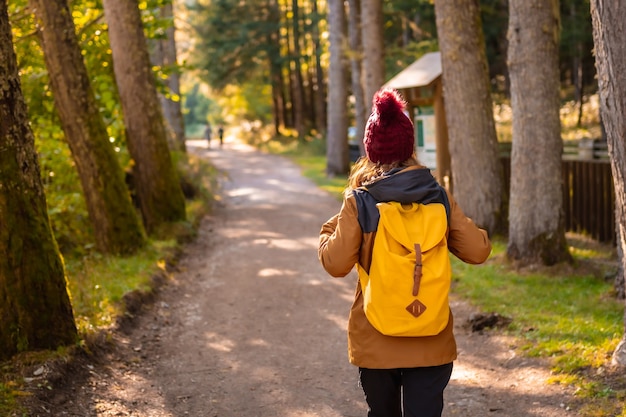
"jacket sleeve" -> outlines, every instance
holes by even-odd
[[[478,264],[482,263],[487,259],[491,252],[491,243],[485,230],[478,228],[472,220],[465,215],[461,208],[456,202],[450,193],[448,193],[451,211],[448,240],[448,245],[450,252],[463,261],[470,264]]]
[[[362,237],[362,233],[358,221],[356,203],[353,197],[347,197],[344,201],[339,213],[327,221],[321,228],[318,251],[318,257],[325,270],[333,277],[344,277],[350,272],[358,260]]]

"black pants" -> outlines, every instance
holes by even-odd
[[[454,364],[450,363],[442,366],[414,368],[392,369],[375,369],[359,368],[360,380],[369,408],[368,417],[441,417],[443,406],[443,392],[449,381]]]

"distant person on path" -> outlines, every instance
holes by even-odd
[[[212,135],[212,128],[210,122],[207,122],[207,124],[204,132],[204,136],[207,141],[207,147],[210,148],[210,144]]]
[[[224,129],[222,125],[220,125],[218,129],[219,140],[220,142],[220,147],[224,146],[223,145],[223,141]]]
[[[366,156],[358,161],[351,171],[340,212],[328,220],[321,228],[318,255],[325,270],[333,277],[344,277],[356,266],[369,274],[373,259],[374,240],[379,227],[377,202],[401,202],[402,208],[415,202],[427,205],[441,202],[446,211],[439,207],[436,215],[449,250],[462,261],[472,264],[484,263],[491,251],[491,244],[486,231],[479,228],[467,217],[449,192],[438,184],[429,169],[419,164],[415,155],[413,123],[403,112],[406,104],[397,91],[385,88],[376,93],[364,136]],[[377,331],[370,322],[364,310],[364,295],[359,281],[348,321],[348,341],[349,361],[358,367],[360,380],[369,409],[367,417],[440,417],[443,409],[443,392],[449,382],[457,350],[453,329],[453,319],[448,304],[443,304],[444,318],[441,325],[445,327],[437,334],[426,336],[390,336]],[[374,218],[373,229],[363,230],[360,220]],[[410,275],[411,285],[419,288],[419,278]],[[390,259],[388,251],[375,252]],[[427,223],[426,235],[432,230],[432,223]],[[422,263],[414,261],[415,268],[422,269]],[[448,295],[447,290],[438,300]]]

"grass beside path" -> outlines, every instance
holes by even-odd
[[[493,238],[494,250],[488,261],[480,266],[467,265],[452,257],[454,276],[453,292],[467,300],[482,312],[494,312],[512,319],[511,325],[502,330],[518,339],[517,349],[520,354],[549,359],[553,374],[550,383],[575,385],[580,405],[579,415],[584,417],[607,416],[626,416],[626,378],[610,367],[612,353],[621,338],[624,325],[624,304],[616,299],[613,287],[613,277],[616,270],[616,257],[614,248],[599,244],[583,237],[571,235],[568,240],[575,261],[573,265],[560,265],[553,267],[531,267],[524,270],[514,269],[506,259],[506,241],[500,237]],[[289,157],[301,166],[303,174],[340,199],[347,177],[327,179],[325,175],[325,157],[315,155],[315,149],[301,147],[273,150]]]

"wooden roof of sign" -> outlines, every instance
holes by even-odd
[[[424,55],[419,59],[400,72],[382,86],[397,89],[404,89],[427,86],[433,82],[438,77],[442,74],[441,56],[439,52],[432,52]]]

